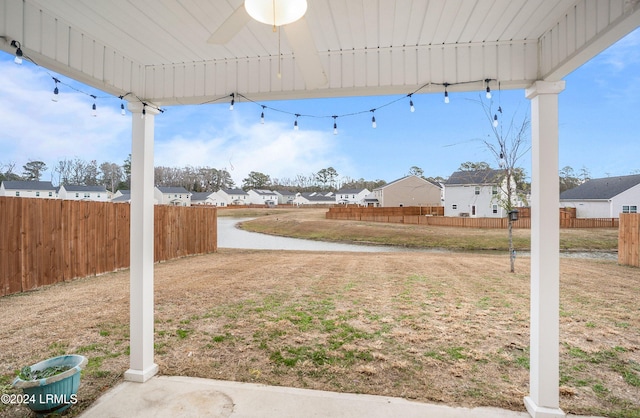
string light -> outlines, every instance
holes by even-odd
[[[23,61],[23,51],[21,50],[21,46],[20,42],[16,40],[12,40],[10,45],[16,48],[16,51],[14,61],[15,64],[21,65]]]
[[[377,125],[374,113],[376,109],[371,109],[370,112],[372,112],[373,115],[371,121],[372,119],[372,128],[377,128]]]
[[[143,106],[141,114],[141,119],[145,119],[146,115],[146,108],[147,104],[145,103],[143,103]]]
[[[338,134],[337,123],[337,115],[333,115],[332,118],[334,119],[333,130],[333,134],[336,135]]]
[[[235,94],[233,93],[230,94],[231,99],[229,109],[230,111],[234,110],[235,98]]]
[[[264,109],[267,107],[264,105],[262,105],[262,110],[260,118],[260,123],[263,124],[265,123]]]
[[[296,118],[294,122],[294,130],[297,131],[299,130],[298,121],[298,117],[302,115],[298,114],[295,114]]]
[[[444,103],[448,104],[450,102],[448,93],[447,89],[449,85],[448,83],[444,83]]]
[[[498,124],[498,119],[497,114],[494,114],[494,118],[493,123],[494,128],[497,128],[499,123]]]
[[[124,103],[121,103],[120,107],[121,109],[121,115],[123,116],[127,115],[126,114]]]
[[[52,101],[57,102],[59,98],[59,92],[58,85],[59,81],[57,78],[53,77],[53,79],[55,83],[55,87],[53,91],[53,94],[51,98]]]
[[[410,112],[415,112],[415,109],[414,104],[412,100],[412,94],[414,93],[411,93],[407,95],[410,99],[409,102],[410,108]]]
[[[486,93],[486,97],[487,99],[491,99],[492,97],[491,90],[489,85],[490,79],[485,79],[486,84],[487,82]]]

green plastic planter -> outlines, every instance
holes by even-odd
[[[78,390],[80,382],[80,370],[85,367],[88,361],[86,357],[79,355],[63,355],[42,361],[31,366],[31,370],[43,370],[49,367],[62,366],[68,366],[70,369],[58,374],[44,379],[34,380],[22,380],[17,376],[12,385],[17,388],[21,388],[26,396],[26,402],[29,408],[39,416],[43,416],[52,413],[59,413],[65,410],[77,402],[76,394]]]

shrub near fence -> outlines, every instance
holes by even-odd
[[[3,232],[0,236],[0,296],[34,289],[38,287],[72,279],[113,271],[129,266],[130,218],[130,206],[126,204],[50,199],[35,199],[12,197],[0,197],[0,220]],[[154,211],[155,232],[154,259],[160,261],[193,254],[213,252],[217,251],[217,213],[214,207],[178,207],[157,205]]]

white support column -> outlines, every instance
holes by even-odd
[[[130,369],[124,373],[125,380],[137,382],[145,382],[157,373],[158,367],[154,362],[154,163],[154,117],[159,111],[139,103],[129,103],[128,107],[132,114],[131,194],[130,219]]]
[[[536,81],[526,92],[526,97],[531,100],[532,163],[531,206],[531,288],[530,327],[530,394],[524,400],[528,412],[534,418],[566,417],[564,413],[559,407],[559,192],[558,169],[558,94],[564,90],[565,81],[552,82]]]

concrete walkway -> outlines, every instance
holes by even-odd
[[[108,418],[131,417],[143,418],[186,417],[243,417],[285,418],[314,417],[346,417],[378,418],[397,417],[410,418],[414,417],[463,418],[528,418],[528,413],[510,411],[494,408],[455,408],[443,405],[428,404],[390,397],[339,393],[331,392],[196,378],[168,376],[157,376],[144,383],[123,382],[106,393],[80,416],[86,418]]]

